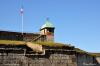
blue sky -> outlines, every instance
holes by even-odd
[[[44,24],[47,17],[49,17],[50,20],[54,25],[56,27],[55,32],[55,41],[67,44],[68,43],[76,47],[78,47],[84,50],[91,52],[100,52],[100,0],[23,0],[24,10],[24,32],[39,32],[40,27]],[[0,29],[4,30],[17,31],[21,31],[21,17],[20,12],[21,4],[21,0],[0,0]]]

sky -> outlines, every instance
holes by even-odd
[[[0,0],[0,30],[11,31],[21,32],[21,17],[20,10],[22,2],[23,2],[24,14],[24,32],[39,32],[40,27],[45,23],[46,18],[49,18],[51,22],[55,27],[55,42],[58,42],[66,44],[71,44],[71,45],[89,52],[100,52],[100,0],[22,0]]]

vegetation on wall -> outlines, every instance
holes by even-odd
[[[37,44],[46,46],[53,47],[72,47],[69,45],[60,43],[50,42],[33,42],[33,44]]]
[[[75,51],[81,53],[87,53],[87,52],[78,48],[75,48]]]
[[[54,47],[73,47],[75,46],[71,46],[67,44],[58,43],[50,42],[31,42],[32,44],[36,44],[45,46]],[[0,44],[11,45],[26,45],[27,43],[28,42],[22,41],[10,40],[0,40]],[[84,53],[87,54],[94,56],[100,56],[100,54],[98,53],[90,53],[85,51],[78,48],[75,48],[75,51],[79,53],[84,54]]]
[[[10,40],[0,40],[0,44],[11,45],[25,45],[25,43],[26,42],[22,41]]]
[[[69,45],[60,43],[48,42],[32,42],[30,43],[37,44],[46,46],[55,47],[62,47],[66,46],[67,47],[72,47]],[[11,45],[24,45],[28,42],[22,41],[10,40],[0,40],[0,44]]]

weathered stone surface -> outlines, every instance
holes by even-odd
[[[72,54],[70,54],[64,51],[60,51],[46,50],[44,56],[43,54],[29,53],[31,54],[26,53],[31,51],[27,49],[29,48],[24,49],[26,48],[18,49],[20,48],[17,48],[13,49],[15,48],[10,49],[9,47],[5,48],[7,47],[2,47],[6,49],[0,49],[0,66],[77,66],[75,65],[76,61],[74,61],[73,62],[73,58],[74,56],[74,60],[75,60],[75,56],[72,52]]]
[[[34,51],[39,52],[43,52],[42,45],[36,44],[30,43],[32,42],[27,42],[26,45],[32,49]]]
[[[86,65],[91,66],[99,66],[99,65],[96,61],[94,57],[87,54],[83,54],[75,53],[77,52],[73,50],[75,49],[69,49],[71,48],[67,49],[63,49],[61,48],[62,49],[58,48],[60,49],[53,48],[49,48],[51,47],[47,48],[43,48],[46,50],[44,51],[46,52],[42,53],[35,52],[32,50],[37,48],[36,47],[35,45],[34,47],[30,45],[31,48],[30,48],[25,45],[21,46],[23,45],[19,46],[9,45],[0,45],[0,66],[88,66]],[[39,47],[41,47],[40,45]],[[32,47],[33,49],[31,49]]]
[[[11,54],[7,53],[9,54],[5,53],[0,53],[0,66],[68,66],[66,65],[71,66],[75,66],[74,63],[73,61],[72,63],[72,59],[71,56],[73,55],[61,54],[52,54],[49,56],[48,57],[44,56],[38,56],[40,55],[32,56],[34,55],[28,56],[24,56],[24,54],[21,55],[17,54],[12,54],[14,53]],[[70,56],[70,58],[67,58],[67,56]]]

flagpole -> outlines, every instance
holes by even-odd
[[[21,0],[21,7],[20,11],[21,15],[21,25],[22,37],[24,37],[23,32],[23,27],[24,17],[24,13],[23,4],[23,0]]]
[[[22,36],[23,34],[23,12],[21,16],[22,18]]]

